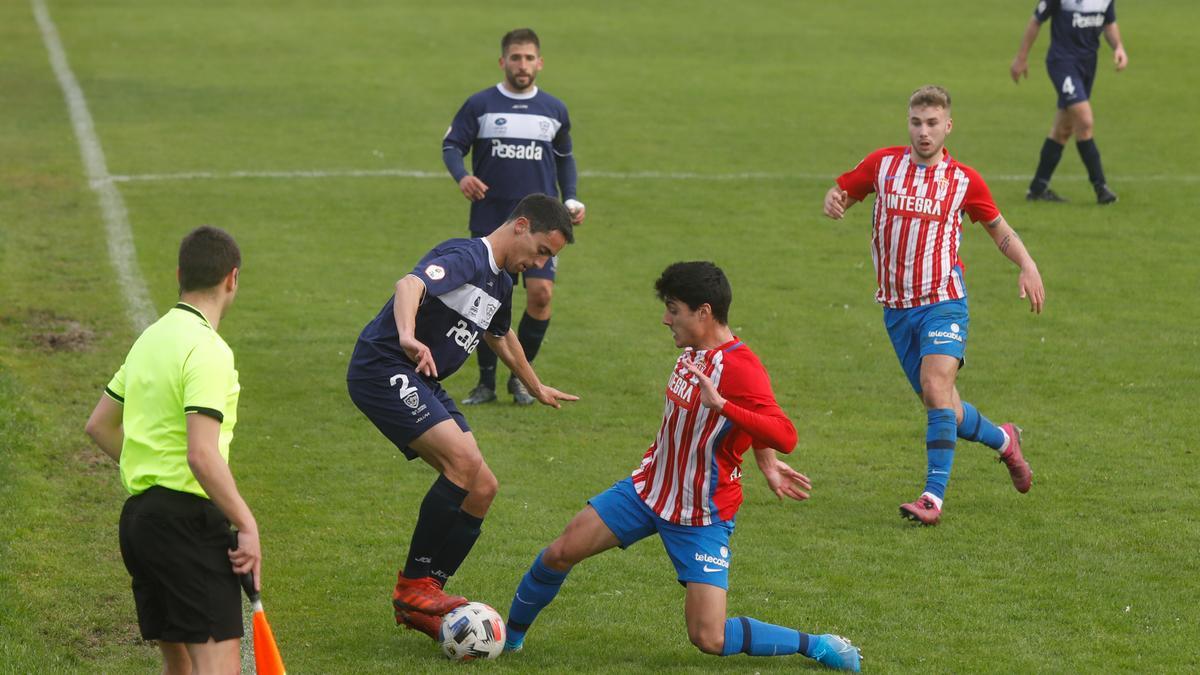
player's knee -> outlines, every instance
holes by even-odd
[[[542,563],[551,569],[560,572],[564,572],[570,569],[574,563],[570,558],[567,551],[567,544],[564,537],[560,536],[545,549],[542,554]]]
[[[535,287],[531,287],[527,289],[527,312],[533,316],[544,314],[549,312],[553,294],[553,286],[549,284],[539,284]]]
[[[689,638],[692,644],[704,653],[718,655],[722,654],[724,645],[724,632],[723,626],[719,629],[708,627],[689,627]]]
[[[494,499],[498,492],[499,486],[498,480],[492,471],[485,465],[478,470],[469,490],[472,497],[486,504],[490,504]]]
[[[482,458],[477,448],[471,447],[463,447],[447,454],[442,461],[444,475],[457,485],[466,487],[473,485],[483,463]]]

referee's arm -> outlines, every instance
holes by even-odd
[[[255,584],[260,588],[261,574],[261,552],[257,525],[253,515],[238,491],[231,471],[219,451],[220,421],[204,413],[187,414],[188,465],[196,479],[212,501],[238,530],[238,548],[229,555],[238,575],[253,571]]]
[[[106,393],[101,395],[100,399],[90,416],[85,427],[85,431],[101,450],[119,463],[123,442],[123,407]]]

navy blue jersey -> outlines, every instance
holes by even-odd
[[[1066,60],[1095,60],[1104,26],[1116,22],[1115,0],[1041,0],[1036,7],[1034,15],[1040,24],[1049,19],[1051,23],[1051,37],[1046,59],[1048,62]]]
[[[457,113],[443,140],[443,150],[454,147],[464,156],[473,151],[473,174],[488,186],[487,199],[519,200],[530,194],[539,193],[558,196],[555,156],[564,157],[572,153],[568,112],[564,102],[536,88],[528,94],[511,94],[499,84],[470,96]],[[569,199],[575,195],[560,195]]]
[[[425,282],[426,292],[416,315],[415,338],[429,347],[435,362],[439,381],[453,374],[476,348],[481,338],[480,332],[486,330],[496,336],[508,334],[511,322],[511,299],[513,284],[511,276],[497,265],[487,239],[452,239],[440,244],[423,257],[410,273]],[[392,364],[399,362],[416,367],[400,346],[395,321],[393,295],[361,333],[350,361],[348,379],[372,378],[387,373]]]

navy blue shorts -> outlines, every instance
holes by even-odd
[[[1062,60],[1050,61],[1046,63],[1048,75],[1057,93],[1057,105],[1059,109],[1064,109],[1071,105],[1089,100],[1097,64],[1094,58],[1089,61],[1072,60],[1068,61]]]
[[[437,381],[425,377],[406,364],[394,364],[389,374],[367,379],[349,379],[347,384],[351,400],[389,440],[411,461],[419,455],[408,445],[434,426],[448,419],[453,419],[463,432],[471,432],[465,418],[457,408],[453,400]]]
[[[623,549],[657,532],[676,570],[678,582],[685,585],[690,582],[709,584],[727,590],[731,555],[729,545],[735,521],[714,521],[711,525],[693,526],[672,523],[663,519],[642,501],[633,486],[632,479],[627,477],[588,501],[615,536]]]
[[[965,351],[968,329],[968,307],[965,299],[948,300],[928,305],[905,309],[885,308],[884,319],[887,330],[897,356],[908,380],[916,393],[921,394],[920,371],[922,359],[929,354],[945,354],[957,358],[961,367],[965,360]]]
[[[472,237],[482,237],[488,235],[504,223],[515,209],[520,200],[498,199],[486,198],[471,203],[469,227]],[[530,268],[523,273],[525,279],[545,279],[553,282],[556,277],[557,256],[553,256],[542,269]],[[514,284],[517,280],[518,274],[512,274]]]

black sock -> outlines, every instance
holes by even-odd
[[[1077,149],[1084,164],[1087,169],[1090,181],[1094,189],[1098,189],[1104,186],[1106,182],[1102,167],[1100,153],[1093,139],[1088,139],[1087,141],[1077,141]]]
[[[1029,191],[1036,195],[1045,191],[1060,160],[1065,145],[1058,143],[1047,136],[1041,150],[1039,163],[1034,178],[1029,185]]]
[[[538,352],[546,334],[550,319],[542,320],[536,319],[525,312],[520,321],[517,333],[527,360],[532,363]]]
[[[496,388],[496,370],[498,359],[497,355],[488,347],[485,341],[481,339],[477,345],[476,352],[479,369],[479,383],[484,385],[493,390]]]
[[[434,554],[445,546],[468,491],[455,484],[443,475],[439,476],[421,503],[418,520],[413,532],[409,550],[402,576],[414,579],[430,576],[430,567]]]
[[[444,587],[450,577],[454,575],[471,550],[481,533],[482,518],[476,517],[460,509],[458,516],[443,547],[434,557],[431,567],[431,575]]]

